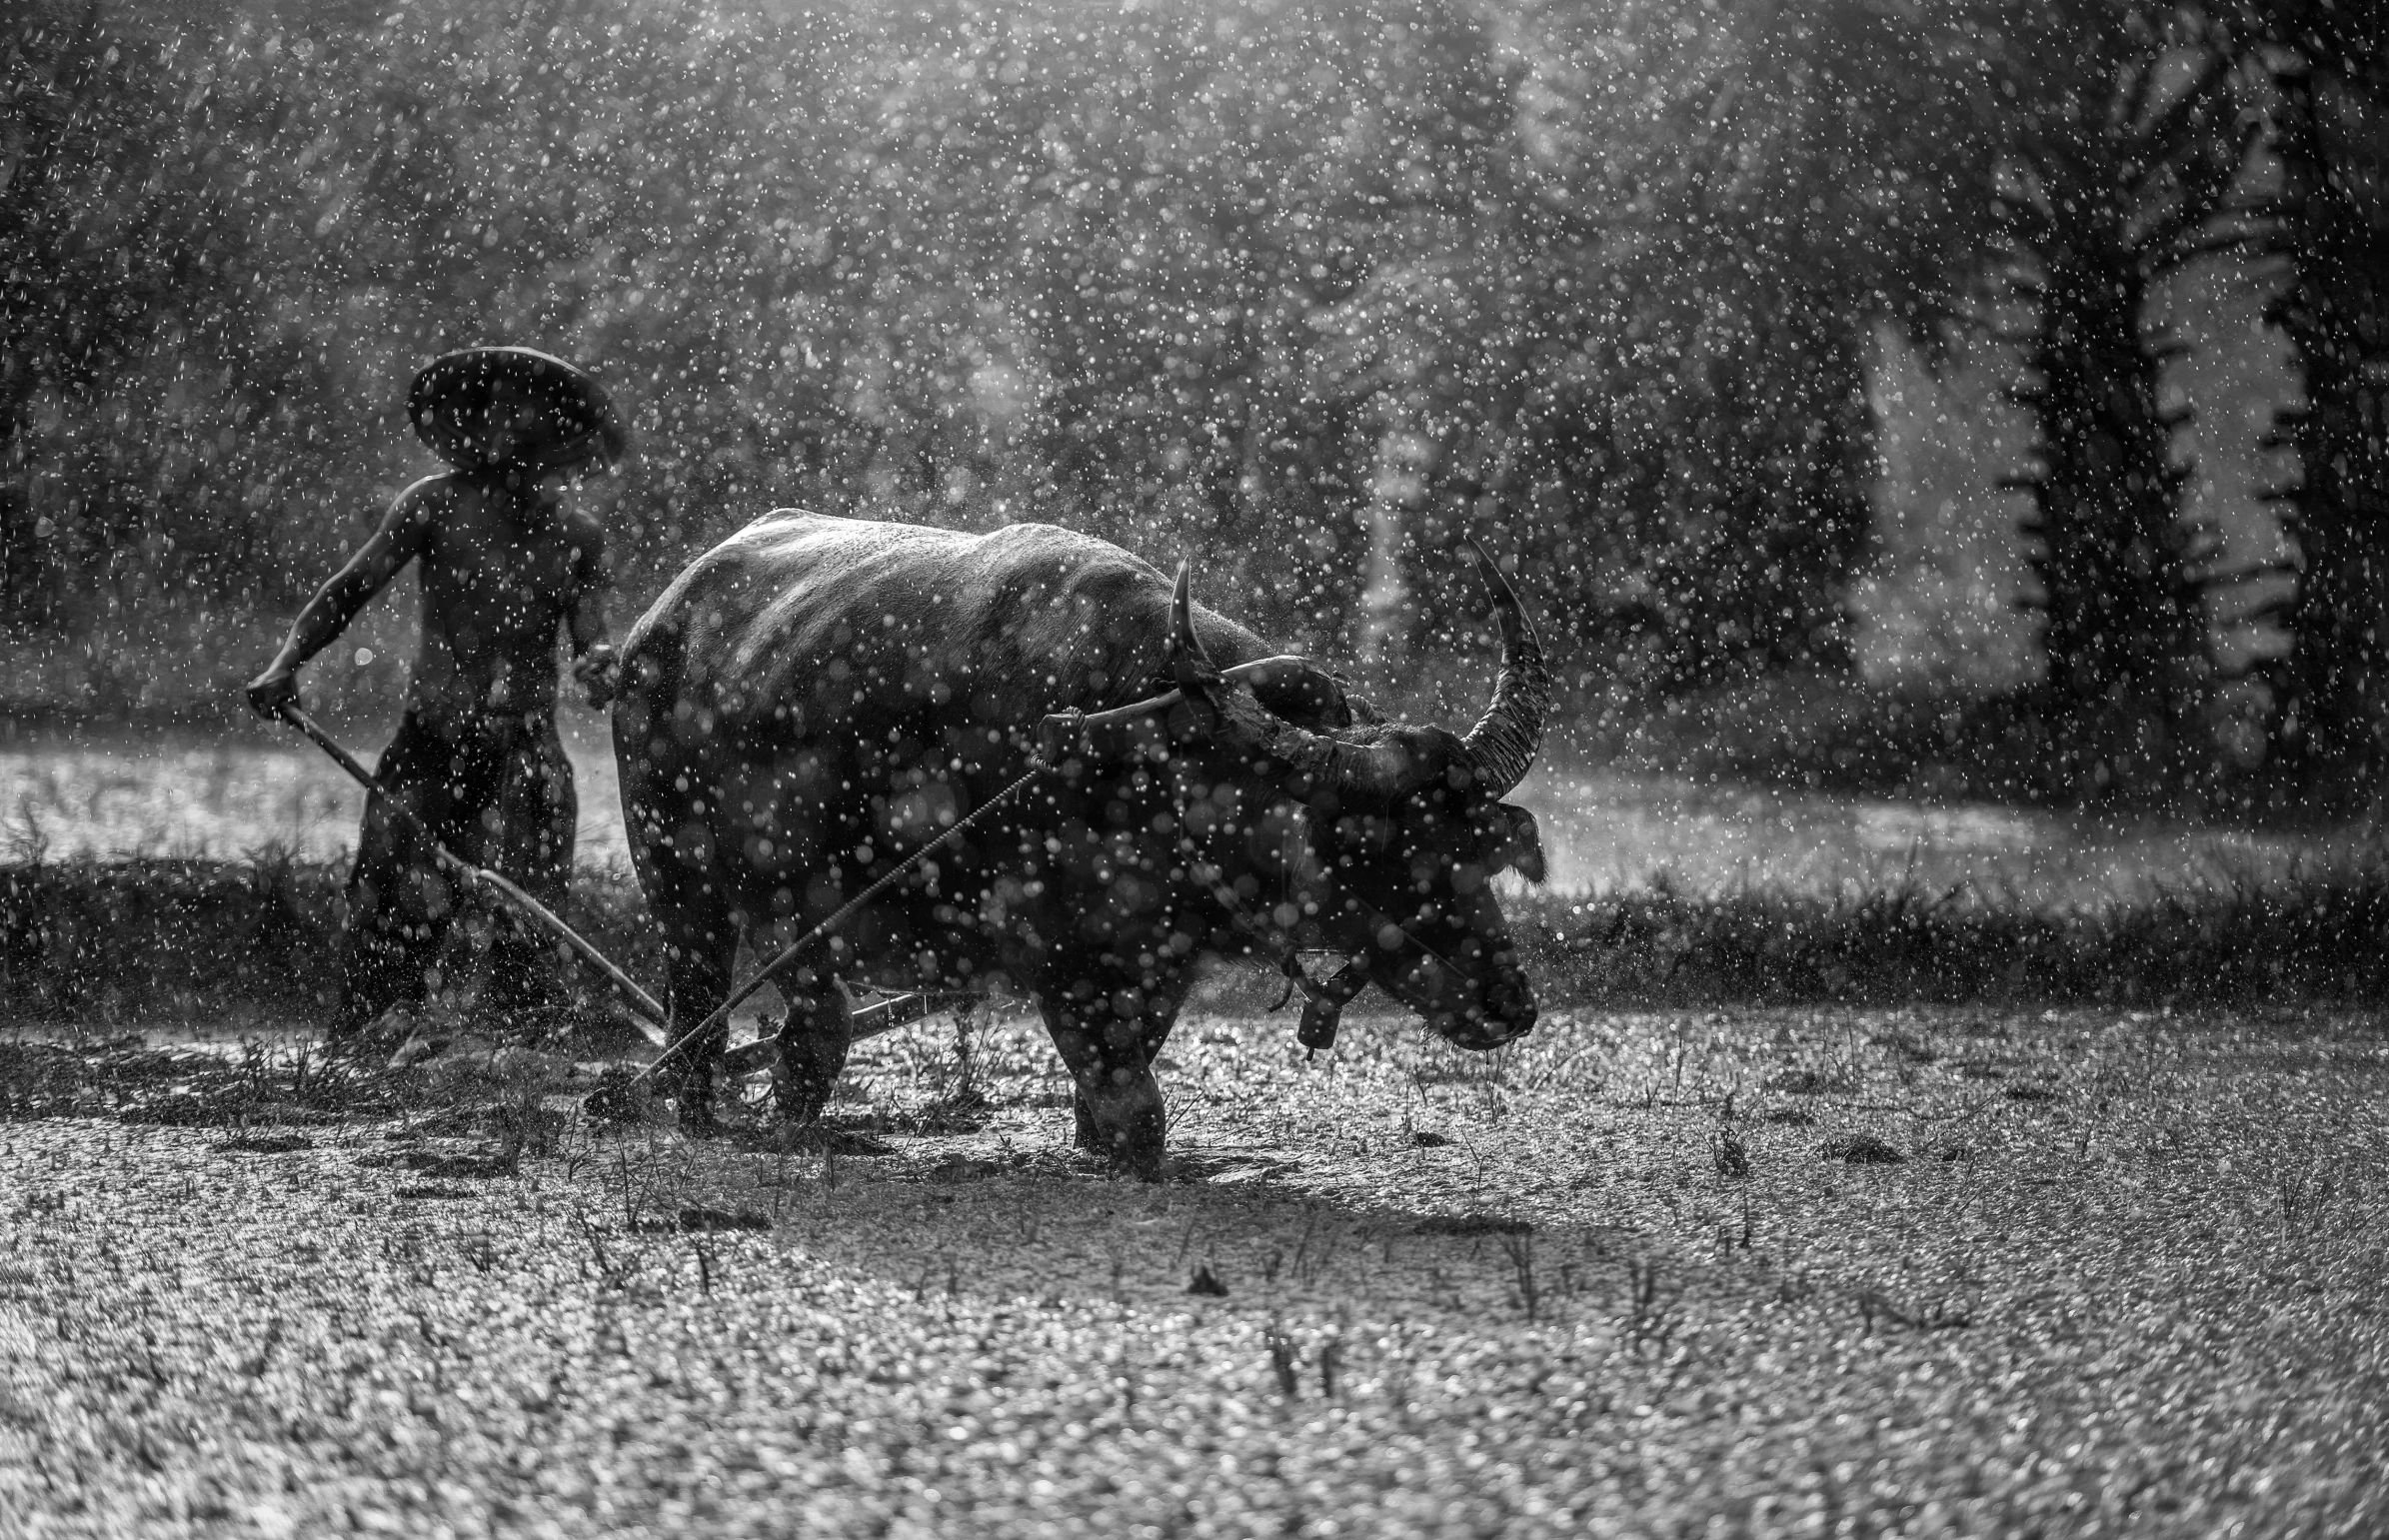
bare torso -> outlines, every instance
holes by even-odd
[[[570,629],[578,675],[600,705],[611,690],[612,651],[607,645],[603,594],[609,582],[601,527],[593,517],[570,506],[537,476],[453,472],[419,481],[396,499],[373,536],[306,606],[272,666],[247,688],[253,705],[269,717],[297,699],[295,670],[339,635],[360,608],[409,562],[421,561],[422,644],[409,694],[409,709],[446,733],[470,735],[478,718],[492,714],[551,720],[557,703],[556,642],[560,623]]]
[[[557,701],[556,645],[559,627],[593,572],[599,555],[595,526],[539,484],[512,491],[495,478],[457,474],[422,483],[409,496],[423,500],[428,526],[419,554],[423,603],[421,647],[410,692],[411,705],[435,719],[451,719],[479,712],[551,716]]]

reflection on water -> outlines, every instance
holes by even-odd
[[[2295,861],[2354,843],[2354,834],[2325,838],[1976,803],[1944,805],[1884,798],[1610,776],[1547,778],[1538,772],[1518,792],[1542,828],[1554,888],[1599,893],[1664,884],[1685,892],[1712,892],[1747,885],[1822,890],[1910,881],[1935,896],[1961,886],[1994,898],[2011,893],[2040,904],[2084,900],[2155,881],[2188,881],[2223,870],[2237,876],[2278,871]]]
[[[2235,872],[2273,870],[2339,842],[1979,804],[1952,805],[1606,775],[1562,776],[1538,770],[1517,795],[1538,814],[1555,889],[1580,893],[1665,884],[1692,893],[1751,884],[1824,890],[1907,878],[1937,893],[1963,883],[1994,895],[2010,890],[2041,902],[2086,898],[2149,879],[2188,879],[2221,865]],[[177,742],[120,734],[0,741],[0,857],[38,837],[51,853],[235,855],[274,845],[316,859],[336,859],[352,849],[363,793],[323,757],[303,744]],[[602,719],[572,713],[562,724],[580,794],[581,858],[602,865],[627,862],[615,772]],[[352,732],[350,741],[364,750],[374,737]]]
[[[102,732],[53,741],[21,738],[0,741],[0,857],[10,856],[37,840],[52,854],[167,854],[232,856],[272,847],[313,859],[340,859],[353,850],[365,792],[323,755],[293,735],[289,746],[200,742]],[[560,723],[580,801],[580,858],[598,864],[627,863],[615,769],[602,721],[567,717]],[[386,734],[345,734],[357,757],[373,765]]]

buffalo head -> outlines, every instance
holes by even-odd
[[[1420,1013],[1432,1029],[1461,1046],[1490,1049],[1529,1031],[1537,1011],[1490,880],[1505,868],[1540,881],[1544,860],[1532,814],[1502,799],[1524,777],[1537,752],[1550,686],[1542,652],[1516,595],[1480,548],[1471,547],[1500,625],[1503,657],[1491,705],[1464,736],[1436,727],[1358,721],[1333,678],[1296,659],[1270,660],[1223,672],[1212,665],[1192,628],[1190,572],[1182,566],[1174,597],[1170,662],[1178,691],[1097,717],[1049,720],[1050,738],[1079,732],[1093,755],[1121,766],[1164,760],[1178,792],[1178,816],[1198,868],[1237,916],[1286,946],[1335,950],[1352,959],[1335,993],[1347,997],[1364,978]]]

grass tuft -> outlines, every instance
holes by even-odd
[[[2052,906],[1970,886],[1934,892],[1909,875],[1891,874],[1879,886],[1831,891],[1753,884],[1715,893],[1688,893],[1661,886],[1584,898],[1535,894],[1509,900],[1513,927],[1530,972],[1555,1000],[1630,1008],[1710,1004],[2132,1004],[2136,1005],[2379,1004],[2389,1000],[2389,950],[2376,942],[2389,927],[2389,845],[2349,854],[2309,857],[2278,873],[2216,865],[2184,879],[2122,886],[2097,903]],[[1932,1062],[1928,1045],[1899,1043],[1893,1047],[1916,1064]]]
[[[2356,854],[2309,858],[2280,873],[2213,867],[2188,880],[2120,889],[2101,902],[2057,907],[1971,887],[1933,892],[1907,874],[1833,891],[1755,884],[1713,894],[1662,886],[1584,898],[1532,893],[1509,899],[1513,935],[1547,1003],[1627,1008],[1714,1004],[1901,1004],[2378,1005],[2389,1001],[2389,852],[2377,846]],[[344,873],[270,849],[240,859],[51,857],[31,846],[0,866],[0,1014],[12,1020],[145,1021],[243,1011],[299,1019],[317,1017],[330,1002]],[[618,869],[577,873],[570,917],[599,947],[652,988],[660,987],[664,955],[634,882]],[[975,1044],[963,1028],[946,1113],[961,1123],[977,1111]],[[1834,1093],[1836,1065],[1788,1069],[1774,1088],[1793,1094]],[[1260,986],[1245,968],[1216,968],[1201,992],[1229,1001]],[[1927,1043],[1886,1044],[1919,1067],[1935,1060]]]
[[[1415,1232],[1423,1235],[1468,1236],[1495,1235],[1526,1235],[1533,1228],[1530,1221],[1512,1216],[1475,1213],[1454,1215],[1434,1215],[1421,1220]]]
[[[286,1153],[315,1148],[312,1140],[303,1135],[284,1133],[267,1133],[237,1136],[223,1140],[211,1146],[212,1151],[226,1153],[259,1153],[263,1154]]]
[[[767,1232],[773,1229],[773,1222],[769,1216],[746,1211],[731,1211],[708,1206],[688,1206],[680,1209],[674,1216],[636,1219],[630,1227],[633,1234],[695,1234],[729,1232]]]
[[[257,1013],[289,1019],[317,1018],[334,1000],[336,941],[344,912],[345,869],[270,849],[235,859],[146,856],[115,861],[82,854],[55,860],[37,849],[0,865],[0,1014],[15,1020],[130,1021]],[[630,877],[586,867],[576,874],[569,919],[604,952],[644,980],[661,980],[664,954]]]
[[[1722,1123],[1711,1139],[1712,1164],[1720,1178],[1730,1181],[1742,1181],[1751,1175],[1751,1164],[1746,1144],[1730,1123]]]

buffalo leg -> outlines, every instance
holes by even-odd
[[[666,927],[670,942],[668,972],[669,1048],[654,1069],[657,1087],[674,1099],[679,1122],[685,1130],[702,1135],[716,1131],[713,1078],[729,1036],[727,1021],[684,1038],[683,1034],[710,1016],[728,998],[738,942],[738,929],[726,913],[714,923],[692,922],[688,915]]]
[[[1148,1025],[1141,1015],[1120,1016],[1105,997],[1091,1001],[1045,998],[1040,1003],[1050,1034],[1074,1079],[1078,1142],[1082,1147],[1109,1157],[1116,1164],[1149,1177],[1158,1173],[1164,1149],[1167,1122],[1163,1097],[1144,1046]]]
[[[1143,1051],[1148,1065],[1159,1058],[1175,1025],[1183,998],[1175,992],[1165,996],[1148,995],[1141,1018]]]
[[[1158,1079],[1151,1069],[1159,1058],[1175,1025],[1183,998],[1177,993],[1163,995],[1149,994],[1145,996],[1137,1022],[1139,1043],[1146,1078],[1152,1085],[1157,1103],[1162,1099]],[[1074,1094],[1074,1112],[1077,1125],[1076,1136],[1079,1147],[1093,1151],[1105,1150],[1110,1147],[1093,1107],[1084,1092]],[[1159,1143],[1157,1139],[1155,1156],[1159,1159]]]
[[[611,714],[620,791],[632,861],[668,951],[668,1040],[673,1044],[653,1068],[656,1089],[674,1098],[682,1127],[699,1134],[714,1131],[713,1079],[729,1035],[726,1022],[695,1032],[728,997],[741,930],[707,812],[709,796],[718,808],[719,750],[712,713],[679,692],[681,639],[667,627],[625,655],[623,689]]]
[[[851,1004],[843,987],[834,979],[817,979],[810,969],[801,970],[788,988],[788,1013],[778,1035],[779,1059],[774,1076],[776,1106],[781,1118],[794,1126],[808,1125],[820,1117],[844,1068],[851,1045]]]

